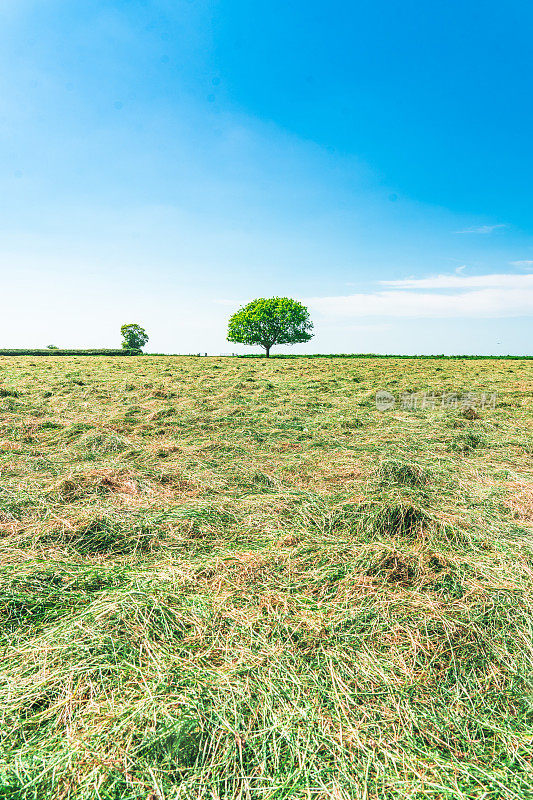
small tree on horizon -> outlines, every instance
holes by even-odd
[[[237,311],[229,320],[227,340],[231,342],[252,345],[261,345],[269,358],[271,346],[281,344],[291,344],[307,342],[312,338],[313,324],[310,319],[308,309],[299,302],[289,298],[279,297],[272,298],[260,298],[252,301]]]
[[[141,350],[148,341],[149,337],[144,329],[137,324],[125,324],[121,326],[121,334],[123,338],[122,347],[126,349],[136,349]]]

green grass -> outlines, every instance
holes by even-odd
[[[532,368],[530,360],[334,358],[246,359],[158,357],[114,358],[3,357],[0,366],[0,797],[16,800],[234,800],[423,800],[489,800],[533,797],[533,664],[531,590],[533,570],[533,449]],[[497,392],[497,405],[473,415],[435,403],[433,408],[379,412],[373,400],[378,388],[395,392]]]

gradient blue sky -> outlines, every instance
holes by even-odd
[[[0,0],[0,346],[117,346],[122,322],[140,321],[151,335],[148,351],[248,351],[225,341],[227,315],[256,296],[289,295],[309,303],[317,335],[301,352],[531,353],[533,298],[533,49],[533,5],[525,2],[352,2],[204,0]]]

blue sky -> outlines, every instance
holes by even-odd
[[[143,323],[151,336],[148,351],[247,351],[225,341],[226,319],[239,305],[258,296],[289,295],[310,305],[317,337],[300,352],[531,353],[533,297],[532,134],[533,6],[525,2],[352,2],[204,0],[46,0],[0,0],[0,261],[1,283],[0,346],[117,346],[122,322]]]

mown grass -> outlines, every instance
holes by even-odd
[[[0,364],[0,797],[22,800],[119,800],[193,798],[381,800],[419,799],[489,800],[533,797],[533,668],[531,584],[533,570],[532,371],[531,361],[364,359],[195,359],[163,356],[134,358],[3,358]],[[498,392],[497,406],[471,414],[445,407],[379,412],[373,403],[376,391]]]

